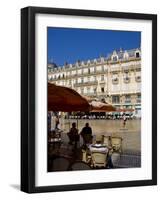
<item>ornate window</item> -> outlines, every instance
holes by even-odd
[[[81,83],[85,82],[84,81],[83,77],[81,77]]]
[[[120,96],[116,95],[115,95],[113,96],[112,97],[112,103],[116,104],[120,103]]]
[[[90,87],[87,87],[87,94],[91,93],[90,92]]]
[[[84,94],[84,88],[81,88],[81,94]]]
[[[137,97],[137,103],[141,103],[141,94],[138,94]]]
[[[115,78],[112,79],[112,83],[114,84],[118,84],[119,80],[116,76]]]
[[[113,56],[112,60],[115,61],[119,60],[118,59],[118,57],[117,56]]]
[[[104,87],[101,87],[101,92],[104,93],[105,91],[104,92]]]
[[[127,71],[126,71],[124,75],[124,83],[129,83],[130,82],[130,78]]]
[[[104,75],[101,75],[101,81],[104,81]]]
[[[141,76],[136,76],[135,78],[136,82],[141,82]]]
[[[95,95],[97,92],[97,88],[94,88],[93,91]]]
[[[125,95],[125,103],[131,103],[131,96],[129,95]]]
[[[104,71],[104,66],[101,66],[101,69],[103,73]]]

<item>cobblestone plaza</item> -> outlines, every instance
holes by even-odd
[[[123,138],[123,143],[122,141],[123,148],[123,152],[133,153],[136,154],[141,153],[141,120],[136,120],[132,119],[134,120],[128,120],[126,124],[126,127],[123,127],[123,121],[121,120],[78,120],[78,127],[79,131],[81,131],[87,121],[90,125],[93,131],[93,135],[100,135],[115,136],[119,136]],[[69,120],[65,120],[65,130],[68,131],[69,129]],[[77,122],[76,120],[70,120],[70,124],[73,122]]]

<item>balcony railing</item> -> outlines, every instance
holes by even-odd
[[[74,87],[84,86],[93,85],[97,85],[98,83],[98,81],[89,81],[87,82],[76,83],[75,82]]]
[[[120,101],[112,101],[112,104],[120,104]]]
[[[104,74],[108,72],[108,70],[100,70],[98,71],[90,71],[90,73],[88,72],[79,73],[75,74],[69,74],[62,77],[59,76],[58,78],[54,78],[54,80],[63,80],[72,78],[81,77],[95,75]]]
[[[126,101],[125,99],[125,103],[128,103],[126,104],[131,103],[131,99],[127,99]]]

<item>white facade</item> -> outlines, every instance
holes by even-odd
[[[141,108],[141,52],[139,48],[138,49],[114,51],[109,57],[102,57],[98,59],[91,60],[85,61],[80,61],[74,64],[68,64],[64,66],[60,67],[52,67],[52,63],[48,65],[48,81],[55,84],[72,88],[82,95],[86,96],[90,96],[92,98],[97,98],[101,100],[103,99],[108,102],[118,107],[123,108],[134,108],[138,113]]]

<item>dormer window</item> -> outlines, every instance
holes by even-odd
[[[119,60],[118,59],[117,56],[113,56],[112,60],[115,61]]]
[[[125,52],[124,55],[124,59],[128,59],[129,56],[127,52]]]
[[[137,59],[138,58],[140,57],[140,53],[138,52],[137,51],[135,55]]]
[[[112,61],[116,61],[115,62],[118,60],[118,56],[116,51],[113,51],[112,58],[111,56]]]

